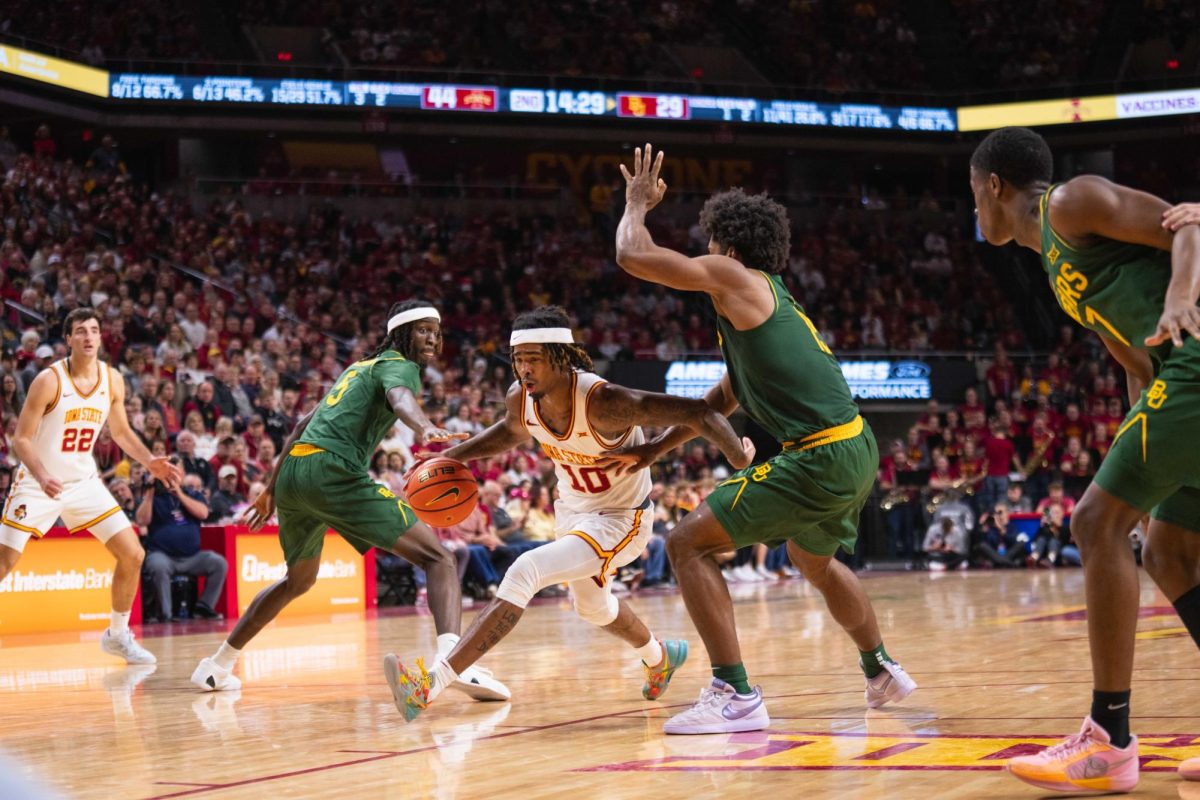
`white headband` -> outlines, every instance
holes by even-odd
[[[551,343],[574,344],[573,334],[570,328],[541,328],[517,330],[512,331],[510,338],[510,348],[521,344],[534,343]]]
[[[399,313],[389,319],[387,326],[387,333],[402,325],[422,319],[433,318],[440,322],[441,318],[438,310],[432,307],[419,307],[404,311]]]

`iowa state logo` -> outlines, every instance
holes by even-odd
[[[14,510],[13,515],[17,521],[23,520],[27,515],[27,509],[25,504],[21,504]]]

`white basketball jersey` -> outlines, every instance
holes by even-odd
[[[649,470],[644,469],[630,474],[619,476],[593,465],[608,451],[627,444],[638,445],[644,443],[643,431],[637,426],[632,426],[619,439],[607,440],[591,426],[588,416],[588,402],[595,389],[605,381],[597,375],[584,372],[575,372],[572,376],[572,408],[568,430],[560,437],[542,422],[535,400],[523,392],[524,425],[546,454],[555,464],[561,501],[567,509],[576,512],[597,511],[603,509],[632,509],[641,505],[649,495],[652,483]]]
[[[106,362],[98,361],[99,379],[88,394],[84,395],[72,381],[65,360],[60,360],[49,367],[57,381],[56,397],[43,419],[34,441],[37,453],[47,472],[64,483],[70,483],[91,478],[98,473],[92,449],[107,418],[112,402],[111,372]]]

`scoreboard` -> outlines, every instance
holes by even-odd
[[[741,122],[791,126],[878,129],[909,131],[956,131],[955,110],[946,108],[837,104],[703,95],[538,88],[503,88],[494,86],[368,81],[337,81],[235,77],[201,77],[127,73],[110,74],[110,97],[120,100],[160,103],[184,103],[404,109],[418,111],[507,113],[553,117],[603,117],[668,121]]]

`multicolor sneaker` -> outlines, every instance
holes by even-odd
[[[1138,784],[1139,768],[1137,737],[1132,737],[1126,748],[1112,746],[1109,734],[1089,717],[1085,718],[1080,732],[1051,747],[1033,755],[1012,758],[1006,768],[1017,778],[1036,787],[1062,793],[1118,792],[1130,791]]]
[[[416,673],[411,673],[405,669],[395,654],[387,654],[384,659],[385,676],[392,693],[396,707],[403,715],[406,722],[411,722],[423,711],[427,708],[430,701],[429,697],[432,680],[421,658],[416,659]]]
[[[659,699],[665,692],[675,671],[684,664],[688,656],[688,644],[686,640],[659,640],[664,654],[661,663],[653,667],[643,663],[646,679],[642,692],[645,699],[652,701]]]
[[[902,700],[918,688],[916,683],[898,663],[890,660],[881,660],[882,671],[872,678],[867,678],[864,695],[868,708],[878,708],[889,702],[897,702]]]
[[[728,684],[714,677],[711,685],[701,690],[698,701],[689,709],[673,717],[664,724],[664,734],[694,734],[729,733],[761,730],[769,727],[770,719],[764,704],[760,686],[755,688],[751,695],[740,695]]]
[[[1181,762],[1178,767],[1178,773],[1182,779],[1190,781],[1200,781],[1200,757],[1194,757]]]

